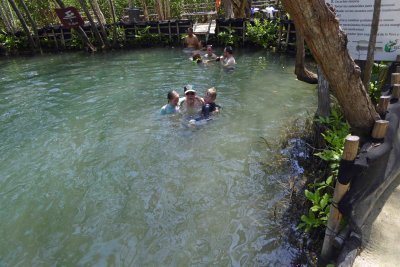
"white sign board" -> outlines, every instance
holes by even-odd
[[[333,5],[336,9],[336,13],[342,30],[347,33],[348,39],[348,49],[353,59],[366,60],[372,20],[374,5],[374,0],[327,0],[327,2]],[[374,60],[395,61],[396,56],[400,54],[400,0],[382,0],[379,26],[374,55]]]

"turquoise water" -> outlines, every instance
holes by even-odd
[[[294,63],[292,58],[264,52],[241,52],[236,55],[238,66],[234,72],[225,72],[216,64],[202,67],[192,64],[180,49],[151,49],[91,55],[85,54],[70,54],[1,60],[0,72],[0,266],[276,266],[289,265],[296,251],[284,242],[278,221],[274,218],[273,209],[285,195],[281,184],[293,171],[289,169],[272,175],[263,164],[273,156],[261,139],[277,140],[282,126],[290,119],[304,116],[315,109],[316,99],[314,86],[297,81],[293,75]],[[201,96],[208,87],[215,86],[218,91],[217,103],[223,106],[221,114],[206,126],[188,129],[179,117],[159,116],[159,108],[166,103],[166,92],[175,88],[182,96],[184,84],[192,84]]]

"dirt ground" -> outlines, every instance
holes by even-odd
[[[378,216],[372,224],[369,230],[370,233],[363,241],[365,247],[361,253],[356,259],[353,265],[355,267],[370,267],[374,266],[395,267],[400,266],[400,186],[396,187],[381,210]]]

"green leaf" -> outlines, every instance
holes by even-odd
[[[320,207],[315,205],[310,208],[313,212],[316,212],[320,210]]]
[[[320,206],[322,210],[323,209],[328,205],[330,197],[328,194],[329,193],[325,193],[322,198],[320,202]]]

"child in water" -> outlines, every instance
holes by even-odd
[[[200,64],[198,63],[202,63],[202,59],[200,54],[198,53],[197,53],[193,55],[192,60],[194,62]]]
[[[191,125],[201,125],[205,123],[209,120],[211,120],[210,116],[218,113],[221,108],[222,107],[215,103],[216,98],[217,94],[215,87],[214,87],[207,89],[205,94],[204,101],[200,115],[200,116],[195,119],[190,120],[189,123]]]
[[[211,115],[214,114],[218,113],[221,106],[220,106],[217,104],[215,102],[217,95],[217,91],[215,87],[212,87],[208,89],[207,88],[204,99],[204,104],[202,107],[202,117],[206,119]]]
[[[167,95],[168,103],[162,107],[160,111],[161,115],[163,115],[175,113],[179,111],[179,105],[178,107],[179,99],[179,95],[176,91],[172,90],[170,91],[169,91]]]

